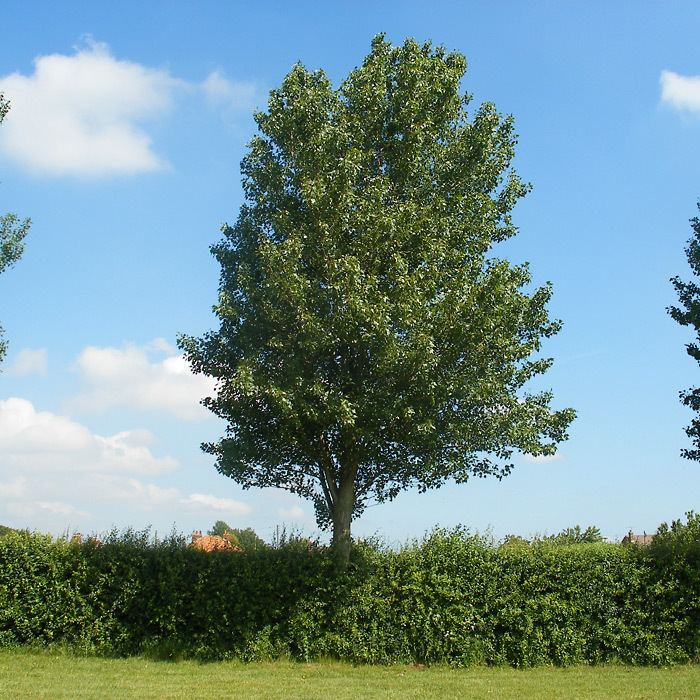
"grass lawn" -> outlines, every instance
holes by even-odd
[[[467,669],[359,666],[330,662],[307,664],[284,662],[243,664],[236,662],[202,664],[190,661],[160,662],[138,658],[126,659],[81,658],[68,655],[14,650],[0,652],[0,697],[5,698],[198,698],[259,698],[344,700],[353,698],[483,698],[524,700],[528,698],[695,699],[700,698],[700,665],[656,669],[619,666],[556,668],[542,668],[520,671],[504,668],[479,668]]]

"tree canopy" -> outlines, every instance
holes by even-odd
[[[587,544],[603,542],[604,538],[601,533],[598,527],[593,526],[589,526],[584,529],[578,525],[567,528],[555,535],[545,537],[544,540],[558,544]]]
[[[532,289],[528,264],[514,265],[493,255],[492,246],[516,234],[510,211],[528,189],[511,167],[516,141],[513,121],[487,102],[469,113],[470,97],[459,92],[467,63],[462,55],[409,39],[394,47],[380,35],[374,39],[369,56],[335,90],[326,74],[297,64],[270,95],[267,110],[256,115],[258,130],[241,165],[245,198],[235,225],[223,227],[223,239],[211,248],[221,267],[219,300],[215,308],[221,327],[198,338],[183,336],[179,342],[195,371],[217,378],[217,391],[204,404],[228,423],[223,439],[202,447],[216,457],[217,469],[246,487],[279,486],[312,500],[320,527],[333,526],[333,541],[342,563],[349,557],[351,521],[372,501],[388,501],[410,486],[432,489],[451,479],[464,483],[471,476],[508,475],[514,450],[532,455],[553,454],[575,414],[572,409],[552,410],[550,391],[526,392],[526,382],[550,368],[551,360],[539,356],[542,339],[557,333],[561,324],[548,318],[549,284]]]
[[[207,534],[223,537],[227,534],[234,536],[237,544],[245,551],[253,551],[267,547],[267,544],[255,532],[252,528],[247,528],[243,529],[230,527],[225,521],[217,520]]]
[[[700,287],[696,281],[683,282],[677,275],[671,281],[678,295],[681,307],[671,306],[668,310],[673,319],[683,326],[691,326],[695,332],[696,340],[686,345],[688,354],[700,364]],[[685,250],[686,256],[692,272],[697,280],[700,275],[700,219],[696,217],[690,220],[693,234]],[[683,457],[693,460],[700,460],[700,417],[696,416],[686,430],[687,435],[692,439],[693,448],[680,450]],[[680,392],[680,398],[682,403],[692,409],[696,414],[700,414],[700,387]]]
[[[589,526],[584,529],[579,525],[566,528],[557,534],[549,535],[536,535],[530,539],[516,535],[506,535],[501,546],[508,547],[528,547],[541,544],[560,545],[594,544],[606,541],[597,526]]]
[[[22,221],[14,214],[8,213],[0,216],[0,274],[16,263],[23,251],[23,242],[30,226],[30,220],[26,219]],[[0,92],[0,124],[10,110],[10,104]],[[1,326],[0,328],[0,362],[6,353],[7,346]]]

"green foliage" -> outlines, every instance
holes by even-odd
[[[23,240],[29,229],[30,220],[20,221],[15,214],[8,213],[0,217],[0,274],[4,271],[15,264],[20,257],[23,251]]]
[[[319,526],[333,525],[334,543],[349,547],[351,518],[364,510],[368,500],[386,501],[408,487],[435,488],[451,478],[464,483],[471,475],[501,477],[510,471],[513,450],[536,455],[554,453],[575,413],[550,409],[551,394],[524,391],[528,380],[546,371],[552,362],[537,355],[543,339],[557,332],[561,324],[548,318],[549,284],[528,293],[531,278],[527,265],[513,265],[493,255],[493,246],[517,233],[510,212],[528,188],[511,169],[516,140],[513,122],[487,103],[469,113],[470,96],[459,93],[467,62],[462,55],[410,40],[395,48],[379,35],[364,62],[335,89],[325,73],[296,65],[270,97],[267,111],[256,114],[259,131],[241,165],[246,201],[234,226],[223,226],[223,240],[211,249],[221,266],[219,301],[215,308],[221,328],[200,338],[182,337],[179,342],[194,369],[218,379],[217,393],[204,403],[228,423],[224,438],[203,448],[217,458],[217,469],[247,487],[279,486],[314,501]]]
[[[682,308],[676,307],[670,307],[668,311],[672,318],[682,325],[691,327],[695,332],[695,341],[686,345],[687,353],[700,364],[700,287],[696,281],[700,274],[700,218],[696,217],[690,220],[693,231],[693,235],[689,241],[685,251],[688,262],[695,279],[684,283],[678,276],[670,279],[678,295]],[[680,450],[683,457],[694,460],[700,460],[700,417],[695,417],[686,429],[686,433],[693,441],[693,448]],[[700,388],[693,388],[686,391],[680,391],[681,402],[693,410],[696,414],[700,414]]]
[[[20,257],[23,251],[23,241],[29,229],[31,223],[29,219],[22,221],[13,213],[0,215],[0,273],[13,266]],[[10,109],[10,104],[0,92],[0,124]],[[4,340],[2,328],[0,326],[0,362],[6,353],[7,344]]]
[[[218,519],[207,533],[208,535],[215,536],[223,537],[226,532],[232,532],[232,528],[224,521]]]
[[[225,539],[234,546],[243,549],[239,540],[239,539],[235,533],[224,521],[218,520],[207,534],[224,538]]]
[[[669,526],[665,523],[661,525],[647,549],[649,556],[653,557],[656,565],[658,595],[664,599],[658,615],[658,623],[666,629],[669,636],[682,640],[687,647],[700,649],[700,626],[697,622],[700,618],[700,514],[688,511],[685,524],[680,520],[676,520]]]
[[[250,552],[264,549],[269,545],[261,538],[257,534],[251,527],[243,529],[235,528],[231,531],[237,538],[242,548],[246,551]]]
[[[113,533],[102,542],[92,541],[80,544],[29,533],[11,533],[0,539],[0,646],[66,644],[85,652],[112,655],[142,654],[159,659],[193,658],[260,660],[283,657],[305,660],[332,657],[359,663],[488,664],[520,667],[618,661],[639,664],[667,664],[700,658],[700,517],[690,513],[687,522],[663,526],[650,547],[626,547],[608,543],[566,544],[546,539],[522,546],[497,546],[489,539],[462,530],[438,530],[397,552],[358,542],[345,576],[333,576],[334,564],[329,551],[306,539],[284,535],[275,546],[242,554],[196,551],[177,535],[154,542],[146,532]]]
[[[268,546],[263,539],[259,537],[252,528],[238,529],[240,528],[233,528],[224,521],[218,520],[208,532],[209,535],[214,535],[222,537],[228,533],[229,538],[232,538],[232,542],[241,547],[245,551],[253,551],[264,548]]]
[[[584,529],[577,525],[573,527],[566,528],[558,534],[552,535],[539,535],[530,540],[517,535],[507,535],[500,546],[509,548],[520,547],[528,547],[543,543],[557,544],[561,545],[578,544],[590,544],[603,542],[605,541],[599,529],[594,526],[590,526]]]
[[[604,539],[598,527],[592,526],[583,529],[578,525],[568,528],[557,534],[543,538],[543,539],[561,544],[581,544],[590,543],[588,544],[603,542]]]

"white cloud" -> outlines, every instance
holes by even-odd
[[[20,477],[16,477],[6,482],[0,482],[0,497],[7,498],[19,498],[27,493],[27,482],[26,478]]]
[[[207,494],[193,493],[183,500],[183,504],[194,506],[201,509],[217,511],[218,512],[227,513],[238,516],[250,514],[251,510],[250,506],[242,502],[227,498],[222,498]]]
[[[116,406],[126,406],[151,411],[158,411],[172,414],[184,420],[195,420],[207,417],[209,413],[200,404],[201,399],[214,393],[215,381],[204,375],[194,375],[183,356],[172,354],[175,350],[160,338],[144,347],[129,345],[122,348],[106,347],[88,347],[77,358],[77,368],[88,388],[68,403],[69,408],[78,411],[101,412]],[[163,359],[153,359],[153,355],[168,354]]]
[[[175,487],[164,487],[151,483],[144,483],[134,478],[124,478],[118,475],[97,475],[94,481],[95,491],[101,494],[103,498],[113,501],[124,502],[141,509],[150,509],[154,507],[172,505],[180,499],[180,492]]]
[[[45,375],[47,370],[47,349],[33,349],[25,348],[18,352],[9,366],[7,370],[7,376],[24,377],[32,375]]]
[[[0,467],[30,471],[40,471],[50,476],[52,473],[107,472],[154,474],[170,471],[178,465],[171,457],[155,457],[145,444],[147,435],[144,431],[126,431],[105,437],[91,433],[86,427],[68,418],[45,411],[37,411],[29,401],[18,398],[0,400]]]
[[[547,463],[563,459],[562,453],[558,452],[552,455],[540,455],[534,456],[528,454],[524,455],[526,461],[538,464]]]
[[[684,76],[668,70],[663,70],[660,78],[661,90],[661,101],[677,109],[700,113],[700,76]]]
[[[29,401],[19,398],[0,400],[0,523],[10,519],[15,526],[62,532],[69,526],[85,531],[108,528],[115,520],[123,526],[139,521],[153,522],[154,518],[171,522],[189,517],[213,519],[212,513],[221,513],[228,517],[249,515],[252,509],[246,502],[178,488],[171,484],[146,482],[142,477],[171,478],[164,475],[178,467],[175,459],[153,455],[150,446],[155,438],[146,430],[122,431],[109,436],[96,435],[85,426],[69,418],[46,411],[38,411]]]
[[[83,517],[88,515],[85,511],[81,511],[69,504],[58,501],[37,501],[33,504],[37,507],[46,511],[52,515],[66,516]]]
[[[128,61],[114,58],[105,44],[92,42],[85,48],[77,50],[73,55],[52,54],[37,57],[34,61],[34,72],[30,75],[15,73],[0,77],[0,89],[11,102],[11,110],[0,131],[0,152],[33,171],[55,175],[69,174],[78,175],[128,174],[161,169],[166,163],[152,151],[150,138],[141,124],[168,112],[172,105],[174,94],[184,84],[164,70],[150,68]]]
[[[195,511],[209,514],[213,511],[236,516],[248,515],[252,509],[248,504],[229,498],[223,498],[208,494],[196,493],[185,496],[176,487],[164,487],[151,483],[145,483],[133,478],[126,479],[120,476],[104,475],[97,477],[96,482],[97,490],[112,500],[122,501],[143,509],[151,509],[157,507],[166,507],[173,513],[182,507],[190,511]]]
[[[27,502],[16,502],[8,504],[7,511],[15,517],[36,518],[37,511],[43,511],[43,513],[51,517],[66,517],[81,518],[88,517],[89,513],[78,509],[68,503],[61,501],[29,501]]]
[[[160,352],[168,354],[173,355],[177,353],[176,347],[169,342],[163,338],[157,338],[153,340],[146,346],[148,350],[155,352]]]
[[[106,44],[89,40],[85,47],[77,49],[70,55],[56,53],[35,57],[33,74],[25,75],[18,72],[0,76],[0,90],[11,103],[11,109],[0,131],[0,153],[33,172],[55,176],[66,175],[93,176],[124,175],[161,170],[169,164],[155,152],[146,126],[171,113],[178,99],[196,97],[227,113],[249,111],[258,103],[261,92],[255,83],[229,80],[216,70],[200,83],[183,80],[171,75],[169,71],[114,57]]]
[[[288,520],[303,520],[305,517],[305,512],[301,507],[297,506],[293,506],[287,509],[280,509],[278,512],[281,517]]]
[[[252,111],[262,99],[262,91],[255,83],[244,81],[232,81],[228,79],[219,71],[212,71],[201,84],[201,88],[207,100],[211,105],[237,111]]]

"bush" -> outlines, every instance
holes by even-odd
[[[512,543],[498,548],[492,541],[462,529],[434,532],[396,553],[369,542],[356,545],[347,575],[336,577],[328,550],[298,536],[280,537],[275,546],[244,553],[196,551],[177,535],[153,543],[146,532],[113,533],[102,542],[73,543],[26,533],[10,533],[0,539],[0,644],[68,644],[93,653],[116,655],[143,654],[156,658],[244,659],[255,660],[289,656],[302,661],[327,656],[359,663],[446,663],[461,666],[477,663],[523,666],[621,661],[640,664],[662,664],[698,659],[700,644],[700,518],[690,513],[687,522],[660,528],[652,547],[625,547],[607,543],[563,544],[557,539]]]
[[[666,637],[677,641],[697,657],[700,649],[700,515],[689,511],[686,524],[679,520],[675,521],[669,526],[665,523],[661,525],[647,551],[648,556],[652,559],[654,579],[653,587],[655,599],[660,603],[656,613],[656,624],[663,630]]]

